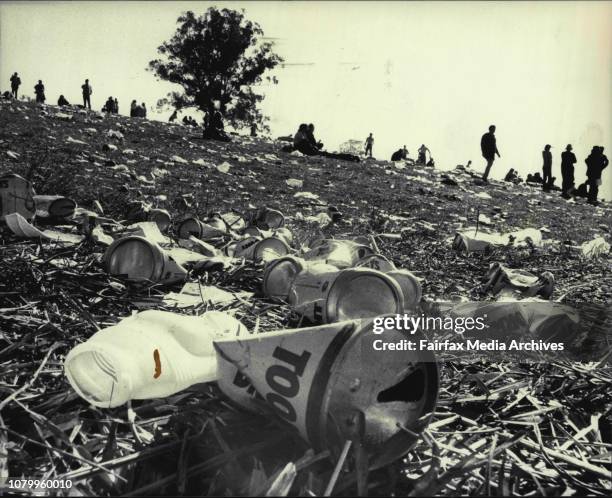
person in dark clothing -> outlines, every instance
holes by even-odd
[[[141,108],[139,115],[140,113],[140,117],[145,118],[146,118],[147,115],[147,111],[145,103],[143,102],[141,105],[140,110]]]
[[[609,164],[608,158],[603,154],[604,150],[604,147],[598,146],[594,146],[590,154],[585,161],[587,165],[587,183],[589,187],[588,198],[588,202],[594,205],[598,204],[597,200],[599,188],[601,184],[601,178],[602,172]]]
[[[102,112],[105,112],[109,114],[113,112],[114,108],[114,102],[112,97],[108,97],[108,98],[102,110]]]
[[[587,198],[588,196],[587,182],[583,182],[585,183],[580,184],[576,190],[574,191],[574,195],[578,197]]]
[[[547,144],[542,152],[543,160],[543,190],[546,191],[550,190],[551,185],[552,171],[552,153],[550,152],[551,146],[550,144]]]
[[[308,140],[316,149],[321,150],[323,147],[323,143],[319,141],[316,140],[314,136],[314,131],[315,127],[312,123],[307,126],[305,133]]]
[[[203,132],[203,138],[226,142],[231,142],[231,139],[224,129],[223,117],[219,109],[209,113],[205,120],[205,124]]]
[[[543,182],[543,180],[539,172],[536,172],[533,176],[533,181],[537,183],[542,184]]]
[[[137,114],[138,104],[137,106],[136,100],[134,100],[131,102],[130,109],[130,117],[138,117]]]
[[[36,97],[36,102],[39,103],[44,103],[46,99],[45,94],[45,89],[44,85],[40,79],[37,84],[34,88]]]
[[[113,112],[114,114],[118,114],[119,112],[119,108],[118,99],[116,98],[114,98],[113,105]]]
[[[84,84],[80,87],[82,88],[83,104],[84,108],[87,108],[91,110],[91,102],[90,98],[93,92],[93,91],[88,79],[86,79]]]
[[[431,153],[429,149],[423,144],[419,147],[418,151],[418,155],[417,164],[426,165],[428,161],[426,160],[427,154],[428,152],[430,155],[430,159],[431,157]]]
[[[253,123],[250,128],[250,136],[253,137],[257,137],[257,125]]]
[[[492,166],[495,159],[495,155],[501,157],[496,145],[496,140],[495,133],[496,129],[495,125],[491,125],[488,132],[484,134],[481,138],[481,148],[482,156],[486,159],[487,163],[485,171],[482,178],[486,183]]]
[[[396,161],[400,161],[404,159],[405,159],[403,149],[399,149],[393,153],[391,157],[391,161],[395,162]]]
[[[372,152],[374,140],[373,135],[374,134],[370,133],[365,142],[365,155],[370,157],[371,158],[372,156]]]
[[[515,183],[518,179],[518,175],[517,174],[513,168],[511,168],[508,172],[504,178],[504,181],[509,182]]]
[[[16,100],[18,97],[18,89],[21,83],[21,81],[19,77],[17,72],[16,72],[11,76],[10,80],[11,86],[11,94]]]
[[[70,105],[66,98],[65,99],[64,95],[60,95],[57,105],[60,106],[68,106]]]
[[[169,122],[171,123],[175,121],[177,118],[177,110],[174,110],[174,111],[169,118]]]
[[[575,155],[572,151],[572,145],[568,144],[565,151],[561,155],[562,190],[562,195],[564,198],[569,199],[574,188],[574,165],[577,161]]]
[[[307,124],[300,124],[298,130],[294,136],[293,143],[294,149],[300,151],[303,155],[314,156],[319,155],[325,157],[342,160],[355,162],[359,162],[359,158],[353,155],[344,153],[330,153],[319,149],[317,145],[318,143],[314,137],[313,133],[314,129],[314,124],[310,130]]]

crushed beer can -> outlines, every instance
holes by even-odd
[[[214,344],[218,354],[219,386],[228,397],[248,409],[258,411],[266,404],[278,418],[293,428],[318,451],[328,448],[337,451],[347,439],[359,441],[368,453],[370,468],[377,468],[396,460],[412,448],[429,422],[436,404],[439,384],[437,364],[433,353],[426,351],[381,351],[374,348],[375,340],[398,341],[405,337],[403,330],[386,329],[384,339],[372,332],[373,319],[342,321],[329,325],[259,334],[233,339],[216,340]],[[230,366],[237,368],[242,376],[231,376]],[[418,331],[412,339],[423,338]]]
[[[340,269],[349,268],[353,267],[366,256],[375,252],[368,245],[361,243],[349,240],[322,239],[313,243],[312,247],[302,257],[308,261],[318,261],[335,266]]]
[[[487,276],[487,281],[484,287],[486,291],[490,291],[496,295],[502,292],[511,293],[516,291],[527,297],[531,297],[539,295],[547,299],[551,297],[554,289],[554,276],[549,272],[543,272],[539,277],[525,270],[519,269],[511,269],[497,262],[490,265]]]
[[[17,213],[27,220],[31,220],[34,216],[36,210],[34,199],[35,193],[31,182],[16,174],[10,173],[0,177],[0,221],[5,221],[5,216],[13,213]]]

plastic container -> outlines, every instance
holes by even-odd
[[[148,310],[124,319],[116,325],[99,331],[86,341],[72,349],[65,359],[64,366],[65,373],[71,385],[80,396],[97,407],[110,408],[120,406],[130,400],[159,398],[171,395],[197,383],[217,381],[217,360],[212,341],[223,338],[234,338],[247,332],[246,328],[237,320],[226,313],[211,311],[199,317],[181,315],[164,311]]]

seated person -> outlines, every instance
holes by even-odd
[[[587,198],[588,196],[588,192],[587,183],[585,182],[581,184],[580,184],[577,189],[574,190],[574,195],[580,197]]]
[[[434,158],[430,156],[430,158],[426,165],[426,166],[431,167],[435,167],[435,163]]]
[[[310,143],[315,146],[319,150],[323,148],[323,143],[319,141],[320,142],[317,142],[314,136],[314,128],[315,130],[314,124],[309,124],[306,129],[306,135]]]
[[[64,96],[65,95],[60,95],[57,105],[60,106],[69,106],[70,104]]]
[[[215,110],[212,115],[207,119],[205,119],[205,126],[203,132],[203,138],[216,140],[226,142],[231,142],[231,139],[224,130],[223,118],[219,110]]]
[[[303,154],[311,156],[314,155],[318,155],[320,150],[317,146],[313,144],[314,136],[310,138],[309,130],[307,124],[300,124],[298,131],[294,134],[293,142],[294,148]]]
[[[399,149],[393,153],[391,157],[391,161],[395,162],[397,161],[401,161],[401,160],[406,158],[405,154],[404,156],[404,151],[403,149]]]

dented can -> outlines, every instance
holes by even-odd
[[[259,238],[261,237],[248,237],[239,241],[230,244],[227,249],[227,255],[254,261],[269,261],[287,255],[290,251],[288,244],[282,239],[275,237]]]
[[[437,400],[439,381],[435,356],[429,351],[410,351],[380,350],[375,347],[376,341],[398,341],[406,337],[400,329],[386,329],[384,336],[373,334],[373,319],[361,319],[308,328],[259,334],[241,338],[215,341],[219,368],[220,387],[228,397],[248,409],[260,411],[263,401],[279,419],[291,426],[318,451],[328,448],[338,450],[346,440],[358,440],[368,453],[370,468],[377,468],[396,460],[413,447],[432,416]],[[242,375],[228,376],[233,365]],[[423,337],[418,331],[411,339],[418,340]]]
[[[103,257],[104,264],[109,274],[136,283],[150,283],[169,284],[184,281],[188,273],[186,269],[174,261],[172,257],[162,248],[158,244],[140,236],[129,236],[115,240],[106,250]]]

